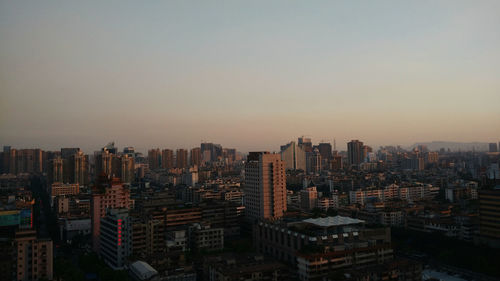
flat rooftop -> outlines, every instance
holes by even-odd
[[[338,226],[356,224],[364,223],[365,221],[348,217],[338,216],[332,216],[334,217],[315,218],[311,218],[303,220],[303,222],[312,224],[321,227],[325,227]]]

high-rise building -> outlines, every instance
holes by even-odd
[[[489,152],[498,152],[498,148],[497,143],[489,143]]]
[[[314,152],[307,153],[307,172],[310,173],[318,173],[321,171],[322,167],[322,158],[320,153],[318,149],[316,148],[312,151]]]
[[[101,235],[100,238],[100,246],[99,253],[105,262],[107,264],[114,270],[123,270],[128,257],[131,253],[132,247],[131,235],[132,231],[129,219],[128,209],[108,209],[106,215],[101,219],[100,230]]]
[[[0,172],[8,174],[10,171],[9,172],[10,158],[10,153],[11,147],[9,146],[5,146],[3,147],[2,160],[1,158],[2,164],[2,168]]]
[[[130,197],[130,191],[116,178],[110,179],[104,174],[100,174],[92,190],[91,205],[92,238],[94,252],[98,252],[100,248],[99,244],[100,238],[100,224],[101,220],[105,215],[107,209],[111,209],[124,208],[129,209],[132,204]]]
[[[342,170],[343,168],[343,164],[342,160],[343,160],[341,155],[335,155],[330,162],[330,168],[333,170]]]
[[[293,170],[301,170],[306,171],[306,152],[293,141],[288,144],[281,146],[281,158],[285,163],[286,169]]]
[[[130,157],[135,157],[135,151],[134,147],[124,147],[123,152],[123,153],[128,155]]]
[[[223,151],[223,158],[226,164],[232,164],[236,159],[236,149],[224,148]]]
[[[365,145],[363,145],[362,148],[362,162],[369,162],[368,155],[373,152],[373,151],[372,147]]]
[[[201,153],[203,162],[214,162],[223,157],[222,152],[222,147],[220,144],[206,143],[201,143]]]
[[[163,169],[170,169],[174,168],[174,155],[173,150],[169,149],[164,149],[162,150],[161,159],[161,165]]]
[[[68,159],[65,163],[65,170],[67,170],[67,175],[68,181],[66,182],[73,183],[77,183],[81,185],[87,185],[89,181],[88,174],[88,166],[89,162],[88,160],[88,156],[83,153],[82,151],[78,151],[76,154],[70,155]]]
[[[312,152],[312,142],[310,138],[307,138],[303,136],[298,138],[298,146],[302,148],[305,152]]]
[[[64,182],[64,172],[63,167],[64,167],[62,158],[58,157],[49,161],[48,173],[47,178],[48,176],[48,181],[49,183],[60,182]]]
[[[312,186],[300,191],[300,200],[301,208],[305,210],[311,210],[316,207],[318,198],[318,194],[316,188],[317,187]]]
[[[363,142],[362,142],[358,140],[351,140],[353,141],[347,143],[348,153],[348,161],[350,165],[354,165],[356,166],[362,163],[363,159]]]
[[[113,154],[106,150],[98,152],[95,156],[95,175],[93,176],[97,176],[101,174],[101,173],[105,173],[107,176],[111,176],[113,173],[112,168],[112,164],[114,156]]]
[[[123,183],[130,183],[134,182],[135,178],[135,162],[133,157],[129,157],[129,155],[125,154],[120,156],[120,178]]]
[[[43,151],[40,149],[33,149],[33,172],[36,173],[42,173],[43,171]]]
[[[191,149],[190,154],[190,162],[192,166],[196,166],[195,165],[199,167],[201,163],[201,149],[198,147]]]
[[[61,158],[65,159],[69,159],[70,157],[71,156],[80,152],[80,148],[61,148]]]
[[[15,240],[17,257],[16,276],[14,280],[37,280],[42,279],[49,280],[53,280],[53,242],[49,239],[38,239],[34,230],[21,230],[15,233]]]
[[[280,154],[271,154],[268,152],[250,152],[245,165],[245,181],[244,185],[245,199],[245,211],[248,220],[253,221],[260,219],[274,219],[282,217],[287,208],[286,193],[286,182],[285,163],[281,159]]]
[[[482,240],[486,243],[493,247],[500,248],[500,222],[498,219],[500,216],[500,189],[494,189],[492,190],[483,190],[479,191],[479,203],[480,235]]]
[[[148,151],[148,155],[149,167],[151,170],[159,169],[161,166],[161,156],[160,149],[158,148],[154,149],[152,149]]]
[[[188,168],[188,151],[185,149],[177,149],[176,154],[176,168],[182,168],[180,169]]]
[[[320,155],[321,153],[321,158],[327,161],[329,161],[332,157],[332,145],[329,143],[319,143],[318,148]]]
[[[9,157],[8,155],[9,163],[9,173],[12,174],[17,174],[17,166],[16,161],[17,159],[16,154],[17,156],[17,151],[18,150],[10,148],[12,149],[9,149]]]

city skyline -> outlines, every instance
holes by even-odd
[[[418,141],[473,141],[498,142],[500,127],[499,65],[500,31],[499,3],[494,1],[469,2],[465,1],[402,3],[395,1],[372,3],[335,2],[312,5],[296,2],[210,4],[178,2],[137,5],[122,0],[120,4],[96,2],[60,3],[39,1],[31,2],[1,2],[0,17],[0,110],[0,144],[52,148],[77,144],[87,151],[112,140],[125,145],[132,144],[141,150],[154,146],[191,147],[203,140],[235,146],[243,151],[273,150],[270,144],[280,145],[300,135],[307,135],[343,144],[352,139],[362,138],[375,147],[382,144],[410,145]]]
[[[161,144],[141,147],[135,146],[129,142],[124,143],[120,143],[113,140],[104,145],[105,142],[90,146],[82,146],[77,143],[68,143],[68,145],[55,144],[50,146],[45,146],[33,144],[23,145],[18,143],[12,144],[0,144],[0,147],[9,147],[17,149],[41,149],[47,151],[58,151],[62,149],[67,149],[78,148],[84,153],[89,155],[100,151],[112,142],[116,149],[121,153],[126,149],[133,148],[135,152],[141,153],[145,156],[148,156],[148,151],[156,149],[163,150],[171,150],[175,154],[177,150],[182,150],[187,149],[189,151],[193,149],[199,149],[201,144],[205,143],[221,145],[224,148],[231,148],[244,155],[253,152],[258,152],[267,151],[275,153],[279,153],[282,147],[290,144],[290,142],[296,142],[298,138],[306,136],[301,136],[286,140],[282,143],[277,143],[267,144],[263,146],[255,146],[255,149],[250,149],[246,150],[237,145],[230,145],[214,141],[203,140],[197,143],[195,142],[191,145],[187,145],[176,147],[166,144]],[[333,150],[340,152],[347,152],[348,147],[348,143],[354,140],[363,140],[364,143],[375,150],[389,146],[398,147],[409,150],[420,145],[431,145],[430,150],[435,151],[442,149],[454,151],[488,151],[491,144],[497,144],[497,142],[477,141],[465,142],[443,141],[418,141],[412,142],[407,145],[392,143],[373,144],[369,142],[364,138],[349,139],[344,142],[337,139],[319,139],[306,137],[311,140],[313,145],[326,144],[330,144]],[[498,141],[498,146],[500,149],[500,141]]]

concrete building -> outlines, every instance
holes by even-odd
[[[78,183],[74,184],[65,184],[60,182],[56,182],[56,183],[51,184],[50,191],[50,196],[72,195],[78,195],[79,193],[79,185]]]
[[[297,274],[300,280],[321,280],[329,274],[338,270],[350,269],[355,267],[372,265],[393,260],[393,251],[391,244],[390,227],[369,228],[364,225],[364,221],[347,217],[336,216],[331,217],[282,222],[284,221],[261,221],[253,227],[254,245],[259,252],[272,256],[276,259],[297,267]]]
[[[312,152],[313,148],[312,147],[312,143],[311,138],[308,138],[303,136],[298,138],[298,146],[302,148],[306,153],[308,152]]]
[[[91,233],[91,219],[87,218],[62,218],[59,220],[60,240],[70,243],[75,236],[80,235],[87,235]]]
[[[311,210],[317,207],[318,194],[316,189],[317,188],[313,186],[300,191],[300,204],[302,209],[305,210]]]
[[[135,162],[133,157],[130,157],[126,154],[119,157],[120,161],[119,163],[120,167],[119,176],[122,182],[125,183],[131,183],[135,181]]]
[[[362,142],[358,140],[351,140],[353,141],[347,143],[348,153],[348,163],[352,166],[357,166],[361,163],[363,162],[363,142]]]
[[[190,154],[190,162],[191,166],[198,166],[198,168],[201,164],[201,149],[198,147],[191,149]]]
[[[154,149],[152,149],[148,151],[148,161],[150,170],[155,170],[160,168],[161,166],[161,156],[160,149],[158,148]]]
[[[322,160],[321,155],[318,149],[314,147],[313,152],[311,152],[306,154],[306,170],[308,174],[317,174],[321,171],[322,167]]]
[[[183,169],[184,169],[189,167],[188,162],[188,151],[185,149],[177,149],[176,154],[176,168]]]
[[[224,228],[212,228],[207,225],[203,225],[196,223],[189,227],[189,242],[191,249],[198,251],[202,250],[209,251],[218,251],[224,248]]]
[[[164,149],[162,150],[161,159],[161,167],[164,169],[170,169],[174,168],[174,154],[173,150],[169,149]]]
[[[300,147],[296,145],[296,143],[292,141],[289,144],[281,146],[281,158],[285,163],[286,169],[291,170],[301,170],[306,171],[306,152]]]
[[[72,154],[68,157],[67,164],[67,175],[69,183],[77,183],[83,186],[87,185],[89,181],[88,169],[89,165],[88,156],[81,151],[77,151],[76,153]]]
[[[98,174],[104,173],[107,175],[111,176],[113,174],[112,165],[114,154],[107,150],[103,149],[102,151],[96,153],[94,157],[95,159],[95,175],[100,175]]]
[[[63,159],[59,157],[49,161],[48,168],[47,178],[49,183],[60,182],[64,182],[64,178]]]
[[[106,215],[102,218],[100,224],[100,232],[99,255],[103,258],[104,262],[114,270],[122,270],[125,266],[127,257],[132,253],[131,226],[129,218],[128,209],[108,209]]]
[[[20,281],[37,280],[43,278],[49,280],[53,280],[53,242],[49,239],[38,239],[34,230],[24,230],[16,232],[15,236],[16,254],[17,261],[16,272],[16,280]]]
[[[245,182],[244,186],[245,200],[244,204],[245,208],[246,216],[249,221],[254,221],[258,219],[274,219],[282,217],[287,208],[286,202],[286,182],[285,163],[281,159],[280,154],[271,154],[268,152],[250,152],[245,167]]]
[[[491,190],[481,190],[479,193],[479,229],[482,242],[486,243],[493,247],[500,248],[500,222],[498,218],[500,217],[500,189],[495,189]]]
[[[92,190],[91,205],[92,237],[93,247],[94,251],[99,252],[100,228],[101,219],[106,215],[106,209],[115,209],[124,208],[128,209],[132,206],[132,202],[130,199],[130,193],[129,189],[123,186],[119,179],[115,178],[110,180],[103,174],[101,174]]]
[[[207,271],[203,272],[207,278],[206,280],[213,281],[242,280],[253,281],[268,280],[290,280],[293,275],[289,271],[286,265],[277,261],[265,258],[261,255],[255,255],[247,256],[231,254],[227,254],[225,255],[213,256],[205,258],[204,262],[207,266]]]

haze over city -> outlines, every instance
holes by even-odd
[[[419,141],[497,141],[500,135],[500,55],[499,1],[437,1],[318,2],[314,4],[298,1],[253,2],[249,3],[225,1],[216,3],[175,1],[135,5],[133,1],[87,1],[77,2],[55,1],[1,1],[0,9],[0,144],[51,149],[76,145],[90,152],[113,140],[123,146],[132,145],[143,152],[152,147],[192,147],[205,140],[244,150],[277,150],[279,145],[302,135],[310,136],[316,141],[336,139],[342,150],[348,140],[361,138],[374,147],[387,144],[410,145]]]

